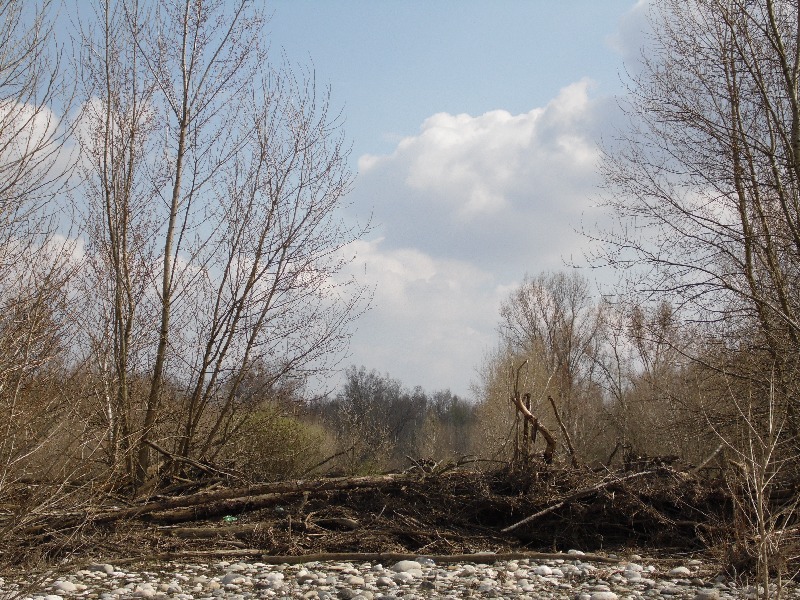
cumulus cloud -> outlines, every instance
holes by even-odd
[[[3,184],[8,194],[23,192],[30,195],[41,194],[50,184],[54,184],[67,175],[75,159],[76,149],[69,136],[70,123],[68,118],[61,116],[46,106],[5,99],[0,101],[0,174],[5,180]]]
[[[424,121],[418,134],[401,140],[392,154],[382,156],[366,155],[359,160],[360,176],[356,192],[359,202],[372,203],[376,220],[382,225],[388,246],[410,246],[432,254],[467,261],[493,271],[498,264],[515,263],[517,271],[538,269],[534,261],[544,261],[544,267],[557,268],[563,256],[571,254],[582,241],[575,233],[598,181],[596,167],[599,157],[597,140],[604,125],[613,117],[615,107],[610,100],[591,98],[592,81],[585,79],[563,88],[549,104],[516,116],[500,109],[477,116],[437,113]]]
[[[653,4],[652,0],[638,0],[623,17],[620,21],[618,30],[607,38],[608,43],[623,59],[629,73],[636,73],[639,69],[642,49],[648,45],[648,37],[650,33],[650,17]]]
[[[408,385],[420,384],[434,390],[451,384],[462,395],[484,355],[495,343],[499,304],[526,273],[568,268],[569,261],[581,262],[587,241],[578,231],[603,217],[594,206],[598,187],[599,138],[612,127],[619,112],[613,99],[592,97],[593,81],[586,78],[561,89],[549,103],[518,115],[499,109],[480,115],[437,113],[423,121],[418,133],[400,140],[391,154],[361,156],[354,199],[358,205],[371,206],[380,238],[356,243],[357,262],[377,288],[371,312],[361,323],[352,347],[352,362],[390,373]]]
[[[369,241],[356,241],[346,249],[358,257],[349,267],[361,278],[365,275],[375,286],[373,309],[360,320],[351,348],[353,362],[390,373],[408,386],[421,385],[431,391],[450,386],[455,393],[468,394],[467,384],[471,378],[482,350],[493,345],[496,319],[501,299],[507,296],[509,288],[498,283],[493,275],[467,262],[433,257],[414,248],[387,249],[384,238]]]

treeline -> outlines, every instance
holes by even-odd
[[[418,460],[530,465],[544,460],[546,440],[531,429],[526,447],[521,440],[526,421],[512,402],[515,393],[527,395],[529,411],[556,440],[554,462],[565,465],[571,462],[594,468],[681,462],[686,468],[714,458],[713,467],[722,468],[724,453],[716,452],[722,443],[731,458],[748,418],[753,426],[766,408],[778,409],[775,396],[757,396],[759,381],[739,382],[708,366],[721,358],[720,347],[695,324],[683,322],[675,308],[666,302],[645,306],[601,299],[584,276],[574,272],[546,272],[527,278],[503,302],[498,319],[498,345],[481,367],[472,398],[461,398],[447,390],[429,393],[419,387],[407,388],[398,379],[359,367],[349,368],[342,388],[324,398],[306,402],[299,398],[283,406],[284,415],[317,436],[307,447],[300,470],[315,468],[317,472],[362,473],[413,467]],[[769,364],[759,385],[770,385]],[[270,432],[262,444],[268,447],[276,434]],[[286,451],[290,446],[280,442],[277,446]]]
[[[353,475],[400,470],[442,461],[457,461],[471,454],[475,416],[475,403],[446,391],[428,393],[419,387],[408,389],[398,380],[363,367],[347,369],[345,381],[341,389],[325,397],[307,401],[299,396],[276,401],[266,397],[257,406],[233,444],[239,443],[248,450],[243,465],[237,465],[249,476],[264,480],[325,474]]]
[[[469,442],[474,416],[473,404],[453,394],[448,390],[427,394],[422,388],[404,389],[400,381],[363,368],[351,367],[347,372],[344,387],[331,401],[317,403],[312,409],[312,414],[331,427],[337,438],[340,452],[344,452],[345,459],[342,463],[347,471],[393,469],[413,466],[412,461],[420,459],[439,460],[456,458],[469,454]]]

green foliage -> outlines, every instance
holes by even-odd
[[[325,459],[327,452],[333,447],[329,435],[321,426],[303,420],[299,417],[289,413],[274,405],[268,404],[247,417],[244,423],[232,437],[230,443],[236,467],[254,481],[270,481],[302,476]]]

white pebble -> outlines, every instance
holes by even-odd
[[[414,575],[409,572],[398,572],[393,575],[392,578],[395,582],[402,583],[411,583],[414,579]]]
[[[422,565],[418,561],[405,560],[401,560],[391,567],[394,572],[406,572],[414,570],[421,570]]]
[[[590,595],[590,600],[617,600],[618,597],[616,593],[609,591],[595,591]]]
[[[58,591],[69,593],[77,591],[77,586],[73,583],[69,581],[59,580],[54,583],[52,587]]]

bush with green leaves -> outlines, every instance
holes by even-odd
[[[320,426],[304,421],[299,417],[279,407],[268,405],[250,415],[231,440],[234,461],[237,469],[246,474],[248,478],[254,481],[270,481],[303,476],[324,460],[331,452],[332,445],[325,430]]]

